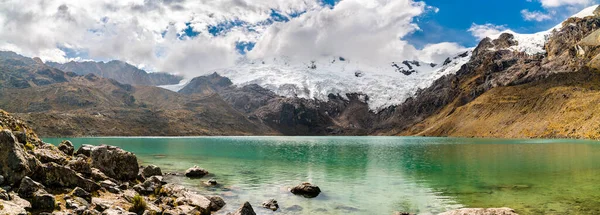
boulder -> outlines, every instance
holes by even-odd
[[[274,199],[269,199],[269,200],[262,203],[262,207],[268,209],[273,210],[271,211],[275,211],[280,208],[279,207],[278,202]]]
[[[473,215],[517,215],[513,209],[504,207],[506,208],[466,208],[454,210],[446,212],[439,214],[440,215],[462,215],[466,214]]]
[[[17,192],[20,197],[27,198],[32,198],[37,191],[45,189],[44,185],[41,184],[37,182],[26,176],[21,180],[20,186]]]
[[[59,144],[58,149],[68,156],[72,156],[74,152],[74,147],[72,143],[70,141],[66,140],[64,141],[63,141]]]
[[[144,181],[143,183],[136,185],[133,188],[135,191],[143,195],[148,195],[153,194],[159,191],[163,184],[164,184],[162,176],[152,176]]]
[[[73,196],[82,198],[88,202],[92,202],[92,197],[91,193],[90,193],[79,187],[77,187],[73,189],[70,194]]]
[[[210,201],[210,205],[209,209],[212,211],[217,211],[224,207],[226,204],[224,200],[219,196],[209,196],[208,198]]]
[[[33,152],[33,153],[37,159],[43,163],[50,163],[52,162],[60,164],[66,164],[67,160],[66,156],[57,148],[52,145],[48,144],[44,144],[44,145],[37,147]]]
[[[197,167],[199,166],[195,166],[191,168],[190,168],[185,172],[185,176],[191,178],[199,178],[203,177],[209,173],[207,170]]]
[[[209,199],[204,196],[191,192],[184,192],[183,195],[186,199],[187,203],[191,206],[193,206],[202,214],[210,214],[211,209],[210,211],[211,202]]]
[[[292,188],[290,191],[291,192],[296,195],[301,195],[307,198],[312,198],[317,197],[320,193],[321,191],[319,187],[310,183],[306,182],[303,183]]]
[[[71,188],[80,187],[89,192],[96,191],[100,189],[99,185],[92,181],[83,177],[72,169],[59,165],[55,163],[50,163],[45,165],[44,169],[45,175],[45,179],[44,183],[49,186],[53,186]]]
[[[133,153],[125,151],[117,147],[112,146],[102,145],[103,146],[94,147],[91,152],[92,166],[98,169],[108,176],[115,179],[125,181],[135,180],[137,176],[139,169],[138,165],[137,158]]]
[[[256,214],[253,209],[250,203],[249,202],[245,202],[239,209],[232,214],[233,215],[256,215]]]
[[[105,180],[100,182],[100,186],[104,188],[108,191],[112,193],[118,194],[122,192],[118,187],[119,185],[110,180]]]
[[[78,156],[68,162],[67,167],[75,171],[84,175],[89,176],[92,174],[92,169],[91,165],[87,160],[85,157],[82,157]]]
[[[149,165],[145,167],[144,167],[142,171],[142,176],[146,178],[154,176],[161,176],[163,175],[161,170],[160,167],[153,165]]]
[[[56,201],[54,196],[50,194],[43,190],[39,190],[33,194],[32,203],[34,209],[39,209],[37,210],[48,212],[52,212],[55,208]]]
[[[7,130],[0,130],[0,159],[0,169],[0,175],[4,175],[5,183],[12,185],[21,181],[25,176],[29,176],[33,175],[41,164],[34,156],[28,154],[24,149],[23,145],[17,142],[16,138],[11,131]]]
[[[91,156],[91,152],[94,147],[93,145],[83,144],[83,146],[82,144],[78,150],[77,149],[76,155],[83,155],[89,157]]]
[[[108,180],[114,180],[107,176],[102,172],[98,169],[96,168],[92,168],[91,171],[91,177],[92,179],[97,181]]]

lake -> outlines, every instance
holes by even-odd
[[[77,148],[82,144],[105,144],[118,146],[137,155],[142,165],[154,164],[162,168],[163,172],[182,172],[196,164],[212,173],[203,179],[193,180],[182,177],[168,177],[169,181],[182,184],[203,194],[219,194],[225,198],[227,205],[221,212],[235,211],[244,201],[249,201],[258,214],[391,214],[396,211],[424,214],[432,214],[463,207],[511,207],[521,214],[600,214],[600,143],[593,141],[567,140],[513,140],[401,137],[205,137],[161,138],[69,138]],[[306,181],[319,186],[323,192],[316,198],[308,199],[290,194],[288,188]],[[278,200],[281,209],[274,213],[260,207],[261,203],[271,198]],[[215,188],[204,187],[203,182],[211,178],[215,179],[223,186]],[[63,139],[45,138],[46,142],[57,144]]]

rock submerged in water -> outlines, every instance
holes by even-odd
[[[466,208],[454,210],[446,212],[439,214],[440,215],[518,215],[513,209],[504,207],[505,208]]]
[[[278,210],[279,208],[278,202],[274,199],[269,199],[269,200],[262,203],[262,207],[274,211]]]
[[[296,195],[300,195],[305,197],[308,198],[313,198],[318,196],[321,192],[320,188],[317,186],[307,182],[305,182],[301,184],[294,187],[290,190],[290,192]]]
[[[201,178],[209,174],[210,173],[206,170],[198,167],[199,166],[195,166],[191,168],[190,168],[185,172],[185,176],[189,178]]]
[[[233,213],[227,214],[230,215],[256,215],[256,214],[251,205],[249,202],[245,202],[238,210]]]

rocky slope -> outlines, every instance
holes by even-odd
[[[72,73],[66,73],[48,66],[38,61],[8,52],[0,52],[0,75],[9,76],[0,86],[0,108],[14,113],[28,121],[34,126],[40,135],[47,136],[180,136],[207,135],[265,135],[277,133],[266,126],[249,120],[241,113],[232,108],[219,96],[205,95],[183,95],[157,87],[122,84],[112,79],[101,78],[93,74],[82,76]]]
[[[422,91],[415,99],[418,104],[432,104],[421,119],[416,120],[399,129],[392,129],[382,134],[441,136],[534,138],[581,138],[598,139],[600,130],[596,124],[596,103],[598,96],[598,72],[600,68],[596,62],[600,52],[597,31],[600,27],[600,17],[596,15],[570,18],[562,24],[562,28],[553,31],[544,47],[545,53],[531,55],[510,48],[518,44],[511,34],[503,34],[497,40],[486,39],[482,41],[474,52],[472,59],[455,74],[438,81],[429,88]],[[396,114],[392,116],[405,120],[414,114]],[[423,102],[425,98],[437,96],[436,103]],[[403,104],[413,109],[423,106]]]
[[[64,64],[52,62],[47,62],[46,64],[54,68],[67,72],[72,72],[81,75],[93,74],[102,77],[117,80],[121,83],[126,84],[135,85],[156,86],[177,84],[184,78],[166,73],[147,73],[147,72],[127,63],[120,61],[111,61],[106,63],[102,62],[76,62],[72,61]]]

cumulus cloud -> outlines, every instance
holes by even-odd
[[[535,21],[539,22],[552,19],[552,14],[556,13],[555,12],[545,13],[538,11],[530,11],[526,9],[525,9],[521,11],[521,14],[524,19],[528,21]]]
[[[469,29],[467,30],[475,37],[479,40],[492,36],[500,34],[503,30],[504,31],[508,29],[504,26],[500,25],[496,25],[488,23],[486,24],[480,25],[473,23]]]
[[[333,8],[326,6],[319,0],[118,0],[33,0],[29,1],[13,0],[2,0],[0,6],[0,50],[10,50],[29,56],[38,56],[47,61],[65,62],[75,57],[106,60],[115,59],[126,61],[152,70],[178,73],[191,77],[207,73],[213,69],[233,65],[241,56],[235,45],[240,42],[256,43],[255,48],[248,55],[252,57],[265,57],[278,55],[295,56],[302,58],[314,58],[330,55],[345,56],[371,62],[389,62],[393,60],[424,58],[437,60],[439,53],[452,52],[463,48],[455,44],[432,45],[424,50],[417,49],[401,38],[420,28],[412,20],[425,13],[438,11],[424,3],[411,0],[342,0]],[[271,19],[274,13],[285,18],[289,22],[275,22]],[[210,32],[215,28],[222,28],[222,33]],[[81,53],[77,57],[70,53]]]

